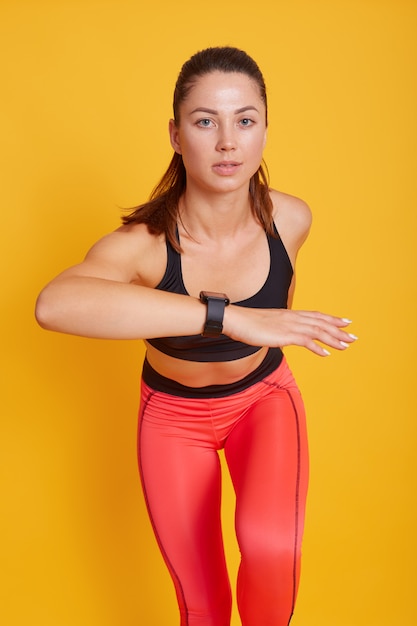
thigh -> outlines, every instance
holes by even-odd
[[[298,551],[303,529],[308,477],[308,450],[304,407],[298,388],[284,389],[277,388],[265,398],[259,401],[251,408],[229,436],[225,448],[226,457],[236,493],[236,530],[242,553],[248,554],[252,550],[283,550],[293,547]]]
[[[298,390],[277,389],[249,409],[246,415],[233,430],[226,443],[225,452],[236,493],[236,531],[241,553],[241,561],[238,580],[238,604],[243,626],[287,625],[293,612],[299,582],[301,541],[303,532],[308,473],[308,458],[304,409]]]
[[[218,453],[207,441],[200,440],[191,427],[192,421],[188,415],[186,423],[179,424],[164,414],[159,420],[147,419],[146,409],[142,409],[139,425],[138,450],[139,464],[143,488],[150,517],[158,543],[174,582],[184,623],[191,624],[227,624],[230,600],[230,591],[224,555],[220,516],[221,474]],[[220,622],[211,621],[210,614],[227,614]]]

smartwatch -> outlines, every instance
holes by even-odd
[[[205,337],[217,337],[222,333],[224,312],[226,306],[231,302],[226,294],[206,291],[201,291],[199,296],[201,302],[207,305],[207,313],[206,320],[202,334]]]

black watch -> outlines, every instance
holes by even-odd
[[[200,301],[207,305],[207,313],[206,320],[202,336],[207,337],[217,337],[222,333],[224,312],[226,306],[229,305],[230,301],[226,294],[204,291],[200,291]]]

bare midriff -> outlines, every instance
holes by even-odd
[[[264,347],[259,350],[255,353],[243,358],[231,361],[213,362],[205,362],[189,361],[175,358],[164,354],[146,342],[147,351],[147,359],[152,368],[161,375],[189,387],[201,387],[212,385],[231,384],[245,377],[257,368],[265,358],[268,348]]]

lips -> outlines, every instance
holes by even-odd
[[[213,170],[217,173],[221,175],[229,175],[234,174],[238,170],[241,165],[241,163],[234,161],[222,161],[213,165]]]

